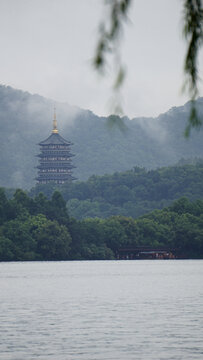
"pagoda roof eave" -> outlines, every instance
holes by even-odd
[[[73,144],[65,139],[57,133],[52,133],[48,138],[43,141],[41,141],[41,142],[37,144],[41,146],[48,145],[73,145]]]

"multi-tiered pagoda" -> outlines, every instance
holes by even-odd
[[[38,175],[36,179],[38,184],[46,184],[52,182],[58,184],[62,184],[68,181],[71,181],[75,179],[72,175],[72,169],[76,167],[72,165],[72,157],[74,156],[71,152],[71,147],[72,143],[66,140],[59,135],[57,127],[56,115],[54,111],[53,129],[52,133],[47,139],[39,143],[41,152],[38,156],[39,158],[39,165],[37,166],[38,170]]]

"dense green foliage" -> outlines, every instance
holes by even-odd
[[[203,161],[198,161],[193,164],[186,164],[182,161],[183,165],[180,164],[175,166],[157,169],[148,171],[142,168],[135,167],[133,170],[121,173],[114,173],[113,175],[95,176],[91,176],[88,181],[84,182],[67,183],[60,187],[60,192],[66,201],[70,215],[78,219],[93,217],[106,218],[113,215],[118,215],[129,216],[136,218],[155,209],[160,209],[171,204],[175,200],[185,195],[190,200],[203,199]],[[38,186],[32,189],[30,193],[32,196],[37,194],[42,190],[49,198],[57,186],[51,184]]]
[[[0,261],[29,260],[63,260],[86,259],[90,260],[97,259],[115,259],[118,248],[145,245],[156,247],[163,247],[176,248],[181,256],[193,258],[203,258],[203,201],[199,200],[192,203],[186,198],[179,199],[169,207],[162,210],[156,210],[135,220],[129,217],[113,216],[106,219],[91,219],[77,220],[69,218],[64,199],[56,190],[49,201],[42,193],[31,199],[24,191],[18,189],[12,199],[8,200],[2,187],[0,193]]]
[[[128,129],[125,133],[116,128],[111,130],[106,126],[107,118],[99,117],[90,112],[72,107],[67,104],[55,103],[57,110],[58,127],[61,135],[75,144],[72,147],[72,152],[76,155],[73,160],[75,166],[74,176],[83,181],[93,174],[97,175],[110,174],[117,171],[125,171],[137,166],[153,169],[158,167],[171,165],[183,158],[203,157],[203,150],[202,133],[203,129],[199,132],[194,131],[187,141],[183,135],[190,111],[190,102],[179,108],[174,108],[156,118],[136,118],[132,120],[123,117],[123,123]],[[19,187],[28,189],[34,185],[37,172],[36,166],[38,160],[36,156],[39,152],[38,143],[48,137],[51,134],[54,102],[37,95],[34,95],[0,85],[0,120],[1,124],[0,141],[1,156],[0,161],[0,186],[15,188]],[[203,100],[201,97],[197,102],[198,113],[203,116]]]

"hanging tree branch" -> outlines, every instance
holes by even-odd
[[[195,106],[195,101],[199,95],[198,86],[199,77],[198,76],[198,54],[203,41],[203,15],[202,0],[183,0],[183,10],[184,18],[183,16],[184,27],[183,31],[187,44],[187,49],[184,64],[185,81],[183,90],[188,92],[191,100],[191,109],[188,124],[185,130],[185,136],[188,137],[192,128],[199,128],[202,124],[202,120],[198,117],[197,110]],[[100,26],[100,35],[94,59],[93,64],[97,71],[104,73],[108,62],[109,55],[114,55],[117,62],[117,69],[113,89],[118,94],[119,90],[122,86],[125,78],[125,72],[120,60],[120,56],[118,54],[118,41],[119,41],[124,22],[126,22],[131,3],[131,0],[106,0],[106,4],[110,7],[109,17],[108,21],[103,22]],[[117,113],[122,113],[122,109],[117,102]],[[109,20],[109,29],[107,24]]]
[[[106,3],[109,8],[109,18],[104,22],[100,23],[100,36],[98,41],[96,50],[95,55],[93,60],[93,64],[96,70],[101,73],[104,74],[109,64],[109,56],[113,56],[114,63],[113,64],[114,69],[115,77],[113,81],[113,91],[115,96],[114,107],[114,112],[119,115],[122,115],[121,98],[119,92],[123,84],[125,77],[125,70],[121,60],[119,49],[120,49],[119,43],[121,36],[124,24],[128,18],[127,16],[131,1],[132,0],[107,0]]]
[[[185,74],[186,78],[184,86],[184,90],[187,90],[191,98],[191,110],[188,124],[185,131],[185,135],[188,137],[192,128],[194,127],[198,128],[202,125],[202,121],[197,114],[197,110],[195,106],[195,100],[199,94],[198,87],[198,79],[199,81],[198,72],[198,63],[197,65],[198,57],[198,52],[202,44],[203,40],[203,11],[202,7],[201,0],[184,0],[184,35],[187,42],[187,50],[185,58],[184,69]]]

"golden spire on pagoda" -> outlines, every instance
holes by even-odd
[[[54,106],[54,115],[53,124],[53,128],[52,133],[58,133],[57,125],[56,114],[56,109]]]

